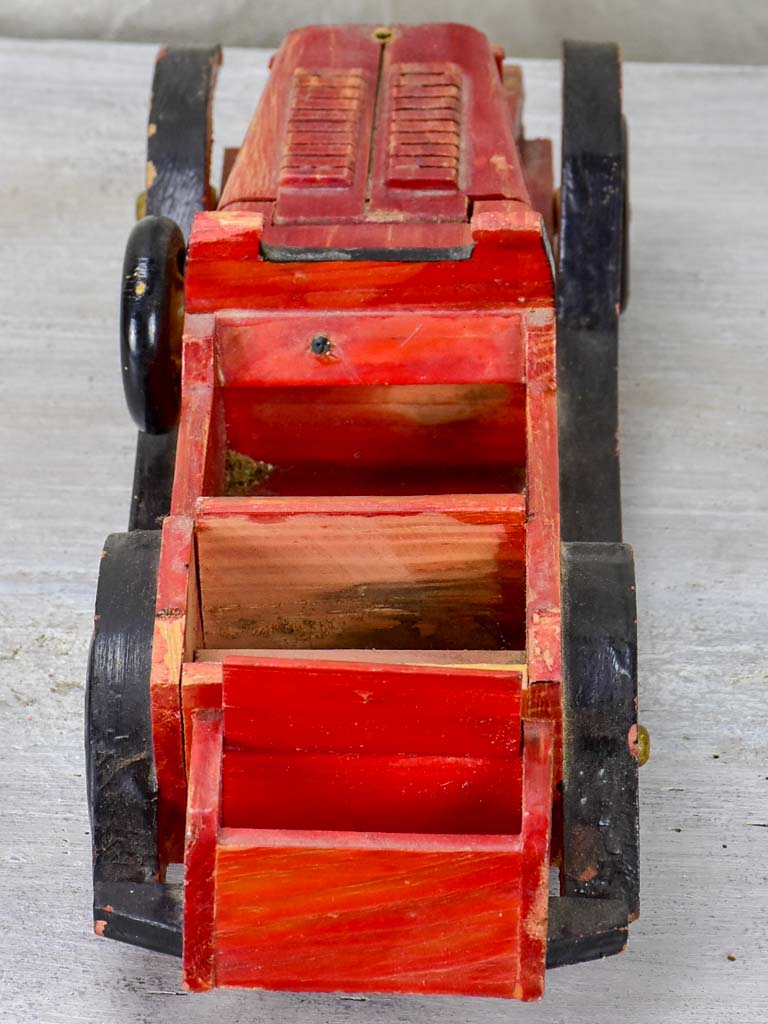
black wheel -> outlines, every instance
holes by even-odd
[[[139,429],[151,434],[165,434],[178,422],[180,404],[181,344],[183,325],[184,286],[183,282],[184,240],[179,227],[167,217],[147,216],[137,223],[129,236],[124,259],[121,304],[121,361],[124,389],[128,408]]]
[[[147,149],[147,181],[142,203],[145,213],[155,218],[166,217],[178,224],[183,236],[187,239],[195,213],[211,207],[213,193],[209,185],[213,96],[221,54],[220,47],[201,48],[165,47],[158,54],[153,78]],[[142,372],[137,372],[139,388],[133,378],[130,383],[129,407],[140,428],[138,435],[129,529],[158,529],[170,508],[176,448],[176,432],[172,427],[178,414],[178,367],[171,361],[170,372],[174,374],[170,400],[163,394],[159,408],[155,407],[141,384]],[[162,359],[158,375],[163,377]]]
[[[156,581],[161,535],[155,530],[110,535],[105,542],[99,573],[93,636],[86,691],[86,761],[94,856],[94,873],[100,880],[123,881],[147,881],[157,876],[156,821],[156,799],[149,696]]]
[[[93,850],[94,918],[99,934],[155,949],[179,953],[181,948],[181,896],[175,887],[160,883],[157,835],[157,788],[153,752],[149,690],[157,572],[161,534],[157,531],[136,531],[108,536],[103,552],[97,591],[94,629],[86,686],[85,731],[87,786]]]
[[[566,42],[563,53],[563,107],[562,170],[557,294],[558,338],[557,358],[561,511],[561,528],[563,541],[619,542],[622,537],[618,434],[618,314],[627,293],[626,219],[627,211],[627,138],[621,110],[621,67],[619,50],[616,45]]]

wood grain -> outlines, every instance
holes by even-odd
[[[220,314],[216,318],[216,342],[221,381],[227,387],[299,385],[328,386],[332,385],[491,384],[519,383],[524,381],[522,315],[517,313],[479,318],[467,315],[423,314],[379,315],[375,313],[351,318],[347,315],[323,312],[314,314],[282,316],[268,313],[254,316]],[[329,341],[329,352],[317,355],[311,349],[311,340],[319,335]]]
[[[6,799],[0,838],[0,1021],[54,1024],[208,1024],[212,1021],[324,1024],[348,1019],[409,1024],[499,1024],[519,1017],[529,1024],[613,1024],[752,1024],[768,1016],[765,851],[768,746],[764,729],[768,539],[765,508],[768,354],[765,311],[768,132],[764,111],[768,72],[764,68],[628,65],[624,77],[632,156],[632,298],[622,325],[621,397],[625,535],[634,545],[638,576],[642,720],[650,729],[655,752],[641,775],[643,913],[624,956],[550,973],[543,1005],[523,1007],[481,1000],[374,997],[354,1003],[333,995],[217,992],[203,999],[181,994],[178,961],[93,937],[90,920],[90,845],[83,779],[82,691],[99,555],[104,536],[127,523],[135,437],[124,407],[117,356],[117,301],[123,250],[144,172],[144,142],[155,45],[0,42],[0,80],[6,100],[2,117],[0,325],[6,369],[0,381],[1,510],[2,514],[0,759]],[[266,74],[266,52],[226,50],[217,97],[214,165],[220,165],[222,146],[239,144]],[[558,138],[559,66],[549,62],[525,62],[527,133]]]
[[[385,831],[332,831],[312,826],[320,807],[339,815],[335,789],[312,793],[314,805],[298,808],[296,786],[287,811],[310,813],[303,830],[295,819],[286,827],[259,827],[260,806],[227,808],[242,779],[227,765],[228,757],[243,758],[241,747],[228,748],[228,720],[236,724],[238,708],[232,704],[221,714],[208,712],[195,713],[186,856],[186,893],[199,909],[194,919],[185,920],[185,984],[192,989],[232,986],[320,991],[472,993],[530,1000],[541,995],[544,965],[552,748],[550,723],[526,723],[522,755],[511,756],[511,765],[522,766],[522,792],[513,784],[523,808],[504,834],[431,834]],[[424,801],[418,782],[438,767],[419,757],[409,771],[398,775],[396,759],[388,766],[375,757],[368,778],[377,797],[385,796],[386,779],[395,784],[388,797],[400,800],[400,824],[410,824],[411,798]],[[285,756],[260,756],[259,770],[273,783],[267,760],[280,772]],[[451,762],[443,761],[432,781],[453,783]],[[312,784],[319,757],[309,753],[304,778]],[[433,824],[470,824],[460,815],[433,819]],[[385,798],[383,826],[396,823]],[[227,815],[242,819],[240,827],[229,826]],[[504,813],[486,823],[503,824]],[[435,794],[437,809],[446,796]],[[357,804],[372,809],[376,801]]]
[[[202,498],[197,502],[196,527],[205,646],[214,647],[353,647],[521,649],[524,644],[524,507],[521,495],[437,496],[369,498],[363,508],[355,498]]]

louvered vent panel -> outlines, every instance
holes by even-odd
[[[325,69],[309,71],[297,68],[294,74],[291,106],[279,182],[281,186],[308,187],[351,187],[355,173],[357,137],[365,93],[365,73],[360,69]]]
[[[461,144],[462,98],[462,74],[455,64],[399,64],[392,68],[389,85],[391,118],[389,127],[387,185],[398,188],[453,190],[458,189]]]

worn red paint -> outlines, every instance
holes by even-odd
[[[317,27],[288,35],[243,145],[230,169],[218,210],[196,216],[187,258],[181,418],[171,515],[163,528],[153,656],[152,705],[163,862],[185,858],[184,981],[191,990],[220,986],[491,995],[532,1000],[542,992],[546,943],[548,867],[562,846],[558,783],[562,777],[559,545],[554,290],[547,242],[553,231],[551,146],[521,137],[522,86],[479,32],[457,26],[394,26],[385,41],[369,26]],[[251,496],[227,495],[227,450],[266,469]]]

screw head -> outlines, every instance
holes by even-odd
[[[310,350],[316,355],[326,355],[330,353],[332,348],[332,343],[330,339],[323,335],[317,335],[310,341]]]

